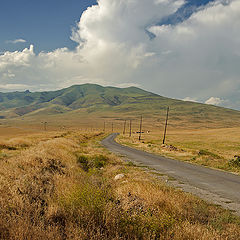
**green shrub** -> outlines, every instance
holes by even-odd
[[[91,169],[99,169],[105,166],[108,160],[108,158],[106,156],[102,155],[97,155],[91,156],[79,155],[81,156],[77,156],[77,161],[80,165],[83,170],[87,172]]]
[[[108,160],[108,158],[106,156],[102,155],[96,155],[92,157],[93,165],[93,167],[98,168],[98,169],[104,167],[106,164]]]
[[[235,156],[235,158],[229,161],[229,165],[232,166],[236,167],[240,167],[240,156]]]
[[[198,153],[199,156],[206,156],[212,158],[219,159],[222,158],[218,155],[209,151],[205,150],[200,150]]]
[[[0,144],[0,149],[14,150],[17,150],[17,148],[13,146],[2,144]]]
[[[77,157],[77,163],[80,164],[81,168],[85,171],[88,171],[89,169],[89,157],[82,155],[78,156]]]
[[[127,162],[127,166],[136,166],[133,162],[129,161]]]

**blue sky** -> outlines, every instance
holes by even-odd
[[[234,0],[113,0],[56,0],[1,0],[0,5],[0,91],[23,91],[27,89],[32,91],[53,90],[71,86],[75,84],[92,83],[121,87],[136,86],[169,97],[218,105],[240,109],[240,21],[240,0]]]
[[[70,40],[71,28],[74,27],[79,20],[82,13],[88,7],[96,4],[96,0],[1,0],[0,23],[0,52],[9,51],[13,51],[25,48],[30,44],[34,44],[36,52],[43,51],[50,51],[57,48],[66,47],[73,49],[77,44]],[[196,7],[206,4],[213,0],[188,0],[185,5],[174,14],[162,20],[159,24],[175,24],[190,16],[193,11],[195,11]],[[6,41],[10,40],[14,40],[16,39],[23,39],[27,41],[24,43],[13,44]]]
[[[160,23],[161,24],[176,24],[183,21],[187,18],[191,16],[191,14],[197,10],[197,8],[198,8],[207,4],[210,2],[212,2],[215,0],[188,0],[177,12],[163,19]]]
[[[74,42],[70,40],[71,30],[79,20],[82,13],[89,6],[96,4],[96,0],[3,0],[0,4],[1,5],[0,10],[0,51],[2,52],[8,50],[13,51],[29,46],[29,44],[34,44],[36,51],[49,51],[58,48],[68,46],[66,47],[72,48],[76,46]],[[5,42],[8,40],[14,40],[16,39],[23,39],[27,41],[26,43],[12,44]]]

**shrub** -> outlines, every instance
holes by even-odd
[[[81,168],[85,171],[88,171],[89,169],[89,158],[87,156],[81,155],[79,156],[77,156],[77,163],[80,164]]]
[[[127,166],[136,166],[133,162],[129,161],[127,162]]]
[[[218,155],[214,153],[210,152],[206,150],[200,150],[198,153],[199,156],[205,156],[217,159],[218,159],[222,158]]]
[[[81,156],[77,156],[77,161],[80,165],[84,171],[88,172],[91,169],[95,169],[93,168],[99,169],[105,166],[108,160],[108,158],[106,156],[102,155],[97,155],[91,156],[79,155]]]
[[[94,167],[99,169],[100,168],[104,167],[106,164],[108,160],[108,158],[106,156],[102,155],[96,155],[92,157]]]
[[[240,156],[235,156],[235,158],[229,161],[229,165],[232,166],[236,167],[240,167]]]

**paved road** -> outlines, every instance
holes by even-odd
[[[148,166],[165,174],[171,176],[184,183],[190,185],[199,189],[205,190],[213,194],[225,199],[229,200],[235,204],[235,208],[239,208],[240,200],[240,175],[235,175],[230,173],[217,170],[210,169],[202,166],[191,164],[184,162],[167,158],[142,151],[118,144],[114,140],[118,134],[112,134],[102,141],[102,143],[106,148],[115,153],[126,156],[128,159],[142,164]]]

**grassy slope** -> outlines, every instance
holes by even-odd
[[[240,232],[240,219],[234,216],[230,212],[209,204],[191,195],[167,186],[162,182],[157,177],[131,164],[125,163],[102,148],[97,142],[104,136],[94,133],[87,133],[79,134],[75,132],[48,132],[20,136],[16,139],[12,138],[1,141],[2,151],[6,155],[1,157],[0,181],[0,239],[7,239],[117,239],[171,239],[175,240],[190,239],[238,239]],[[114,177],[120,173],[125,177],[115,182]],[[13,146],[17,150],[10,150]],[[13,152],[10,157],[9,152]]]
[[[67,106],[74,109],[100,103],[103,104],[115,105],[123,102],[126,97],[133,97],[145,95],[149,95],[150,93],[140,89],[132,87],[124,89],[117,88],[111,87],[103,87],[98,85],[92,84],[85,84],[81,85],[75,85],[68,88],[56,91],[42,92],[28,92],[30,91],[20,92],[0,93],[0,109],[7,109],[17,107],[15,108],[21,107],[43,103],[49,103],[58,105]],[[118,96],[122,97],[121,99],[117,100]]]
[[[164,122],[166,107],[170,105],[171,124],[177,127],[190,127],[195,128],[199,127],[204,128],[229,127],[238,126],[240,123],[240,112],[234,110],[196,103],[177,100],[167,98],[133,87],[123,89],[110,87],[104,87],[92,84],[83,84],[52,92],[32,93],[28,92],[20,93],[10,93],[0,94],[0,109],[2,109],[0,115],[4,117],[15,117],[19,116],[32,121],[48,116],[57,121],[61,122],[61,120],[65,121],[80,117],[81,118],[95,119],[96,122],[103,118],[108,118],[112,120],[123,119],[137,119],[142,114],[147,122],[149,122],[149,128],[153,128]]]
[[[240,128],[205,129],[197,130],[199,129],[181,130],[177,130],[171,127],[167,131],[166,145],[162,145],[163,133],[163,128],[161,132],[158,130],[153,131],[148,134],[142,134],[142,141],[138,141],[138,134],[134,134],[130,138],[128,134],[119,136],[118,141],[123,144],[129,145],[146,151],[162,155],[176,159],[202,165],[205,166],[237,173],[240,174],[240,162],[235,161],[235,164],[232,161],[236,155],[240,156]]]
[[[132,129],[134,132],[138,131],[140,115],[143,115],[143,131],[150,130],[150,134],[143,136],[145,140],[145,144],[136,141],[137,137],[130,139],[127,138],[122,141],[128,144],[132,144],[145,150],[167,155],[179,159],[230,171],[239,172],[239,168],[228,164],[231,159],[236,155],[240,155],[239,141],[240,112],[219,107],[165,98],[134,87],[130,88],[122,89],[89,84],[75,86],[55,92],[37,93],[16,93],[23,98],[24,94],[32,96],[35,100],[35,104],[16,109],[8,109],[6,114],[14,118],[0,120],[0,124],[36,130],[38,131],[43,129],[43,122],[47,122],[47,128],[51,130],[76,127],[85,130],[95,129],[102,130],[105,121],[106,131],[111,132],[113,123],[115,132],[123,132],[123,122],[128,119],[126,128],[129,129],[129,120],[132,119]],[[167,143],[175,146],[180,149],[184,149],[184,153],[177,151],[169,151],[165,148],[161,148],[162,133],[165,122],[166,106],[170,106],[169,125]],[[208,154],[202,155],[198,154],[200,150],[208,151]],[[18,110],[21,116],[16,118]],[[37,103],[39,100],[49,102]],[[25,111],[26,115],[22,115]],[[39,108],[34,110],[34,107]]]

